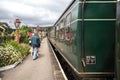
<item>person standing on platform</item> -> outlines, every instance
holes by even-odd
[[[36,30],[33,36],[31,36],[31,45],[33,48],[33,53],[34,51],[33,56],[33,60],[37,59],[38,57],[38,53],[37,52],[39,51],[37,51],[40,46],[40,41],[39,37],[37,33],[37,32]]]

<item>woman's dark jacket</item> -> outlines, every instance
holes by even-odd
[[[38,35],[37,34],[33,34],[35,35],[31,36],[31,46],[34,47],[40,47],[40,40]]]

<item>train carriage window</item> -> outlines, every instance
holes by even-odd
[[[70,27],[67,27],[66,30],[66,40],[69,41],[70,39]]]
[[[62,42],[65,38],[65,27],[64,29],[65,25],[64,27],[64,21],[66,20],[62,19],[60,22],[60,26],[59,33],[59,38]]]
[[[59,32],[59,38],[62,40],[66,39],[65,38],[65,34],[64,36],[65,31],[64,28],[63,28],[59,30],[60,34]]]
[[[71,36],[70,35],[70,31],[71,19],[71,13],[69,13],[66,18],[66,22],[65,26],[66,24],[65,32],[66,36],[65,34],[66,37],[64,38],[68,41],[70,41]]]
[[[56,28],[56,38],[59,38],[59,25],[57,25]]]
[[[66,25],[70,25],[71,21],[71,15],[72,17],[71,13],[69,13],[66,18]]]
[[[54,27],[54,31],[55,37],[56,39],[56,27]]]
[[[50,37],[53,38],[55,37],[55,28],[54,26],[50,33]]]

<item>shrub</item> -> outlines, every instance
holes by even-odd
[[[3,66],[9,65],[14,63],[20,59],[22,59],[27,53],[28,55],[29,50],[29,46],[27,46],[24,44],[20,44],[14,41],[7,41],[1,45],[3,45],[4,46],[0,46],[0,67]]]
[[[26,26],[22,26],[22,28],[20,28],[21,39],[20,40],[21,43],[27,43],[27,45],[29,41],[28,32],[31,32],[32,31],[30,27]]]

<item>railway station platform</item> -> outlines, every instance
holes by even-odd
[[[39,50],[39,57],[35,60],[33,60],[31,54],[30,54],[26,57],[24,61],[14,68],[6,71],[1,72],[0,75],[0,79],[3,80],[65,80],[63,79],[57,79],[57,76],[55,79],[55,74],[60,72],[62,72],[57,70],[57,71],[58,72],[54,71],[56,66],[57,68],[59,67],[55,65],[55,66],[51,63],[55,63],[55,61],[50,60],[55,58],[50,58],[52,57],[51,56],[53,57],[52,52],[47,41],[47,38],[44,38],[41,43],[41,46]]]

